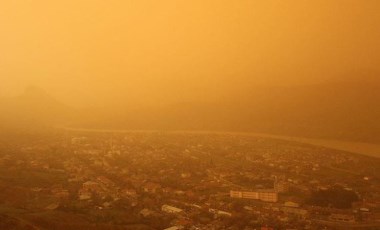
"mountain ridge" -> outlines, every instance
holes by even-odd
[[[123,107],[117,108],[109,108],[75,109],[65,105],[38,88],[28,88],[23,95],[5,100],[0,100],[0,106],[4,111],[0,116],[0,125],[22,129],[26,127],[49,127],[57,125],[68,125],[73,127],[115,129],[147,129],[170,130],[207,130],[257,132],[285,135],[352,140],[359,141],[380,143],[380,106],[376,99],[380,97],[380,81],[375,80],[370,83],[363,81],[351,81],[294,87],[260,88],[234,95],[225,100],[204,103],[196,102],[179,103],[155,108],[148,107],[134,108]]]

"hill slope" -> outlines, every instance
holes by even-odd
[[[137,109],[125,108],[102,108],[75,110],[59,102],[40,89],[29,88],[22,96],[0,100],[0,107],[3,111],[0,115],[0,127],[12,129],[29,129],[47,127],[54,125],[67,125],[75,127],[117,129],[150,129],[173,130],[202,130],[259,132],[284,135],[338,139],[380,143],[380,105],[378,101],[380,97],[380,81],[369,82],[353,81],[295,87],[259,88],[229,96],[227,100],[223,100],[212,102],[199,102],[179,103],[163,107],[151,108],[142,107]]]
[[[124,109],[112,109],[94,112],[99,115],[91,121],[84,121],[79,125],[94,128],[149,129],[168,129],[238,131],[248,131],[287,135],[327,138],[353,140],[369,142],[380,142],[380,104],[378,100],[380,96],[380,82],[376,81],[370,83],[366,82],[353,81],[347,82],[296,87],[260,88],[232,96],[226,101],[220,101],[209,103],[181,103],[160,108],[149,108],[132,110]]]
[[[0,98],[0,105],[1,110],[0,117],[0,128],[8,130],[36,130],[49,127],[55,124],[67,121],[72,115],[73,110],[56,100],[43,90],[35,87],[28,87],[23,94],[17,97],[9,98]]]

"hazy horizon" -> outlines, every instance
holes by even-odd
[[[380,108],[376,99],[380,97],[380,41],[380,13],[380,2],[375,0],[360,1],[350,0],[293,1],[289,2],[272,0],[266,1],[245,0],[232,2],[227,0],[163,1],[144,0],[140,1],[74,1],[54,2],[45,0],[36,2],[16,0],[0,3],[0,28],[2,32],[0,39],[0,108],[3,112],[0,116],[0,126],[10,129],[71,124],[79,127],[133,129],[168,129],[250,131],[278,134],[379,142],[380,124]],[[30,91],[24,92],[29,86],[33,86]]]
[[[44,89],[57,99],[67,104],[77,106],[111,106],[124,104],[159,105],[187,101],[212,101],[259,87],[307,85],[349,79],[359,79],[376,78],[380,72],[378,62],[380,58],[379,1],[373,0],[364,1],[346,0],[305,2],[300,0],[288,2],[280,1],[182,1],[93,1],[89,2],[68,0],[63,2],[41,1],[9,1],[0,3],[0,28],[2,32],[0,39],[0,80],[0,97],[20,94],[27,85],[34,85]]]

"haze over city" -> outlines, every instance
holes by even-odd
[[[319,230],[380,229],[380,0],[236,0],[107,0],[80,0],[51,1],[13,0],[0,2],[0,229],[54,230],[58,229],[151,230],[280,230],[302,229]]]

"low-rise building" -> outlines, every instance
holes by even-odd
[[[288,201],[284,203],[284,206],[286,207],[290,207],[297,208],[301,206],[297,203],[289,201]]]
[[[144,192],[153,193],[159,192],[158,191],[160,188],[161,190],[161,185],[156,183],[151,182],[147,182],[149,183],[144,184],[143,188]]]
[[[230,197],[233,198],[251,199],[260,200],[266,202],[277,202],[278,200],[278,194],[276,191],[272,190],[260,190],[256,191],[230,191]]]
[[[78,192],[79,201],[80,200],[90,200],[92,197],[92,193],[87,190],[83,189],[80,189]]]
[[[135,189],[131,189],[125,188],[127,189],[123,189],[121,192],[121,195],[125,197],[137,197],[137,193]]]
[[[282,211],[287,214],[296,215],[296,216],[303,217],[303,218],[307,216],[308,215],[308,211],[307,210],[293,207],[282,207],[281,210]]]
[[[274,186],[274,190],[279,193],[283,193],[288,191],[289,189],[289,184],[287,182],[283,181],[275,181]]]
[[[100,189],[100,187],[99,183],[91,181],[88,181],[82,184],[82,188],[85,190],[91,191],[95,191],[99,189]]]
[[[259,200],[266,202],[277,202],[278,200],[278,194],[275,190],[271,190],[271,189],[269,190],[260,190],[258,191],[259,195]]]
[[[167,213],[171,213],[176,214],[183,212],[183,210],[179,208],[168,205],[163,205],[161,208],[161,210]]]
[[[114,182],[107,178],[108,177],[102,176],[100,176],[96,179],[105,186],[107,187],[111,187],[115,185]]]
[[[331,214],[329,217],[330,220],[332,221],[343,222],[354,223],[355,221],[355,217],[353,215],[339,214]]]

